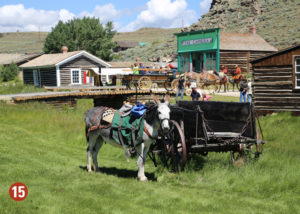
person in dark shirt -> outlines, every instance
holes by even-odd
[[[178,90],[176,96],[176,101],[180,92],[181,92],[181,99],[183,99],[184,89],[184,81],[185,81],[183,77],[185,76],[182,74],[181,73],[180,78],[178,84]]]
[[[192,92],[190,96],[191,96],[191,100],[194,101],[199,101],[199,99],[201,96],[199,92],[197,92],[196,88],[192,88]]]
[[[246,96],[248,89],[248,84],[246,79],[244,78],[242,78],[242,82],[241,80],[239,87],[240,87],[240,102],[243,102],[243,99],[245,103],[246,101],[247,103]]]

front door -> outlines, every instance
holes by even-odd
[[[39,80],[38,82],[39,78],[38,71],[37,70],[33,70],[33,74],[34,86],[37,86],[35,87],[39,86]]]

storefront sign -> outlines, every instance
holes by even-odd
[[[190,40],[182,41],[181,44],[183,46],[189,45],[202,44],[211,43],[213,42],[213,38],[202,38],[204,39],[200,39]]]

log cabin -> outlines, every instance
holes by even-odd
[[[300,112],[300,44],[296,45],[269,55],[251,61],[253,69],[253,76],[254,80],[253,85],[253,101],[258,111],[262,114],[279,111],[283,111]]]
[[[47,86],[57,87],[66,86],[78,86],[87,85],[98,86],[102,85],[100,76],[102,68],[108,68],[112,66],[110,64],[95,56],[85,51],[78,51],[68,52],[67,47],[62,47],[62,53],[49,54],[45,54],[34,59],[20,66],[22,70],[23,76],[23,84],[30,84],[34,85],[38,87]]]

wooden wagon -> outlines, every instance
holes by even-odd
[[[150,70],[154,73],[148,74],[134,74],[124,75],[123,78],[123,85],[126,85],[128,89],[132,89],[136,88],[141,89],[150,89],[154,88],[163,87],[167,89],[168,91],[175,90],[176,90],[178,84],[178,80],[176,74],[174,74],[174,72],[157,69],[156,70],[150,69],[145,69],[146,71]],[[163,73],[158,73],[160,72],[165,72]]]
[[[171,105],[171,114],[170,123],[172,128],[167,137],[159,139],[161,141],[155,144],[161,147],[153,151],[153,158],[157,154],[162,154],[161,156],[165,165],[171,167],[176,171],[183,170],[187,161],[189,154],[198,153],[202,155],[206,155],[210,152],[230,152],[231,160],[234,162],[241,157],[253,159],[257,158],[261,152],[261,145],[265,143],[263,139],[263,135],[254,107],[251,103],[221,102],[186,101],[179,101],[175,105]]]

